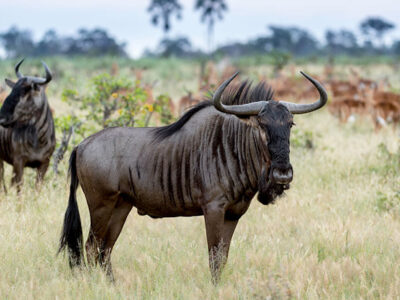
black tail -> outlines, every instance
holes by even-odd
[[[76,152],[77,148],[75,148],[72,153],[70,158],[69,165],[69,171],[71,178],[70,189],[70,193],[68,205],[67,209],[65,213],[64,222],[61,236],[60,241],[59,253],[67,247],[69,259],[69,262],[71,267],[82,264],[83,256],[83,251],[82,246],[83,244],[82,229],[79,211],[76,199],[76,191],[79,184],[79,180],[77,176],[76,167]]]

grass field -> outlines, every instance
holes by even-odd
[[[293,141],[291,150],[294,178],[289,191],[273,205],[263,206],[254,199],[249,210],[241,219],[233,238],[229,259],[220,284],[216,287],[211,284],[203,218],[199,217],[155,220],[137,215],[136,210],[132,211],[114,249],[112,259],[116,282],[111,284],[100,269],[71,272],[66,257],[56,255],[63,217],[67,202],[66,161],[62,164],[60,177],[55,177],[50,169],[40,192],[35,190],[33,170],[26,170],[23,192],[18,198],[13,189],[6,195],[0,191],[0,299],[266,299],[289,299],[293,298],[316,299],[399,299],[400,293],[400,146],[398,129],[386,128],[375,134],[370,121],[357,119],[355,123],[341,124],[324,109],[313,114],[296,116],[293,140],[300,138],[303,132],[312,132],[313,149],[309,149]],[[151,64],[145,76],[147,80],[159,79],[157,90],[169,92],[174,98],[183,94],[185,86],[196,86],[195,63],[180,63],[172,70],[167,69],[175,64],[172,60]],[[83,90],[88,75],[109,70],[110,65],[91,62],[93,66],[79,68],[79,62],[74,61],[59,81],[49,86],[50,102],[57,114],[62,114],[72,108],[59,100],[59,87],[67,87],[77,81]],[[400,77],[391,66],[386,65],[358,66],[373,78],[388,75],[395,79]],[[89,216],[84,196],[79,189],[78,197],[85,239],[89,229]],[[253,78],[258,69],[267,72],[271,66],[248,67],[243,73]],[[323,69],[321,65],[296,67],[318,71]],[[0,67],[11,75],[12,68],[2,63]],[[5,171],[8,185],[12,169],[8,166]],[[338,73],[347,73],[347,66],[342,66]],[[121,69],[121,73],[129,74],[129,66]]]

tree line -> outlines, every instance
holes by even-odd
[[[319,41],[306,29],[295,26],[288,27],[276,25],[268,26],[265,34],[245,42],[236,42],[223,45],[216,48],[212,47],[213,41],[213,32],[216,22],[221,19],[228,10],[228,6],[225,0],[194,0],[194,9],[200,12],[200,20],[207,25],[208,41],[208,51],[202,51],[194,48],[189,37],[182,36],[172,38],[167,35],[171,28],[174,19],[178,20],[182,18],[182,6],[178,0],[151,0],[147,10],[150,15],[150,21],[156,26],[160,26],[165,35],[155,50],[146,50],[143,56],[152,57],[168,57],[172,56],[193,58],[214,55],[244,56],[271,53],[283,53],[290,56],[300,57],[325,55],[329,56],[346,55],[350,56],[369,55],[400,55],[400,40],[395,41],[390,45],[386,45],[383,41],[388,32],[394,29],[395,25],[391,22],[379,17],[368,17],[360,23],[358,33],[346,29],[336,30],[326,30],[324,41]],[[7,31],[0,34],[0,43],[9,58],[25,56],[80,55],[92,56],[109,55],[126,57],[125,43],[119,42],[108,33],[105,29],[97,28],[90,30],[81,28],[74,36],[59,36],[54,29],[47,31],[39,41],[35,42],[30,31],[12,27]]]
[[[369,17],[362,21],[359,27],[362,42],[357,38],[359,34],[346,29],[338,30],[326,30],[325,39],[322,43],[306,30],[295,26],[287,27],[272,25],[268,27],[270,33],[244,43],[232,43],[218,47],[211,53],[213,32],[216,21],[221,20],[228,9],[228,5],[225,0],[195,0],[194,10],[200,11],[201,21],[207,25],[209,55],[217,53],[234,56],[260,54],[272,52],[279,52],[297,56],[327,55],[331,56],[340,55],[376,55],[389,54],[400,55],[400,40],[396,41],[391,46],[386,46],[383,42],[384,36],[395,28],[394,24],[380,17]],[[182,6],[178,0],[152,0],[147,10],[151,15],[153,25],[160,25],[165,34],[170,31],[173,17],[180,21],[182,17]],[[158,46],[156,51],[146,51],[145,56],[164,56],[193,57],[205,54],[200,51],[194,50],[188,37],[180,37],[172,38],[164,37]]]
[[[105,29],[100,28],[96,28],[92,30],[85,29],[81,29],[73,36],[59,36],[54,29],[48,30],[43,36],[40,41],[34,42],[31,31],[18,29],[16,26],[12,26],[9,30],[0,34],[0,44],[4,49],[8,58],[13,58],[23,56],[41,56],[64,55],[68,56],[75,55],[97,56],[102,55],[127,56],[125,49],[126,43],[117,42]],[[161,25],[162,29],[165,34],[170,30],[173,17],[181,20],[182,14],[182,6],[178,0],[151,0],[147,10],[151,16],[151,22],[156,26]],[[224,0],[195,0],[195,9],[201,11],[201,21],[207,23],[209,45],[211,45],[212,35],[215,22],[222,17],[223,12],[227,10],[227,6]],[[182,53],[170,53],[175,55],[186,52],[182,43],[177,43],[182,45]],[[161,42],[165,47],[168,43],[168,41]]]
[[[268,26],[265,34],[245,42],[234,42],[217,47],[211,54],[215,55],[244,56],[280,52],[294,57],[329,56],[345,55],[349,56],[372,55],[387,55],[400,56],[400,40],[396,40],[388,45],[383,42],[386,34],[395,28],[395,24],[378,17],[370,17],[361,22],[359,33],[346,29],[336,30],[326,29],[324,40],[320,41],[311,33],[305,29],[296,26],[284,27],[286,26],[272,25]],[[174,38],[164,38],[159,44],[156,51],[147,51],[144,55],[151,56],[161,56],[194,57],[206,54],[194,49],[188,37],[178,37]]]
[[[94,56],[105,55],[111,55],[125,57],[127,56],[125,49],[126,44],[116,41],[105,29],[97,28],[91,30],[85,29],[80,29],[75,35],[69,36],[59,36],[56,31],[52,29],[45,32],[41,39],[36,42],[33,39],[31,31],[22,29],[12,26],[10,29],[0,34],[0,45],[2,45],[8,58],[13,58],[25,56],[38,57],[61,55],[69,56],[78,55]]]

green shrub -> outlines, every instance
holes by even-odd
[[[308,130],[304,131],[298,128],[293,128],[291,132],[291,144],[293,147],[300,148],[313,149],[314,147],[314,139],[313,132]]]
[[[71,89],[63,89],[62,98],[65,102],[69,100],[79,103],[80,109],[86,112],[86,119],[94,122],[104,128],[114,126],[135,126],[139,127],[148,126],[151,118],[155,113],[159,115],[162,124],[170,122],[173,118],[169,107],[170,99],[167,95],[161,95],[149,102],[149,93],[141,84],[139,80],[133,83],[124,77],[113,77],[105,73],[94,77],[90,82],[90,90],[88,94],[83,96],[79,95],[78,91]]]
[[[400,166],[400,146],[395,153],[390,152],[386,145],[387,144],[381,143],[378,146],[378,158],[381,163],[380,166],[381,166],[381,170],[380,171],[384,173],[386,175],[391,175],[395,176],[399,174]]]

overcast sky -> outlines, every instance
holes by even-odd
[[[147,10],[150,0],[13,0],[0,0],[0,32],[7,30],[13,25],[33,31],[35,39],[39,39],[47,29],[53,28],[60,34],[72,34],[82,27],[88,28],[101,27],[108,29],[110,33],[120,41],[128,42],[127,51],[133,57],[139,57],[147,47],[153,50],[163,35],[161,28],[152,26]],[[396,30],[391,32],[390,37],[400,39],[400,0],[339,0],[331,1],[301,0],[280,0],[276,1],[260,0],[226,0],[229,10],[222,21],[216,24],[214,41],[217,46],[232,41],[244,41],[258,36],[267,32],[267,25],[299,26],[308,30],[321,40],[326,29],[340,29],[345,28],[358,32],[358,26],[361,20],[368,16],[380,16],[396,24]],[[199,13],[193,10],[195,0],[178,0],[183,6],[183,18],[180,22],[173,19],[172,29],[168,36],[174,37],[180,35],[188,36],[196,48],[205,48],[206,42],[206,26],[200,23]]]

